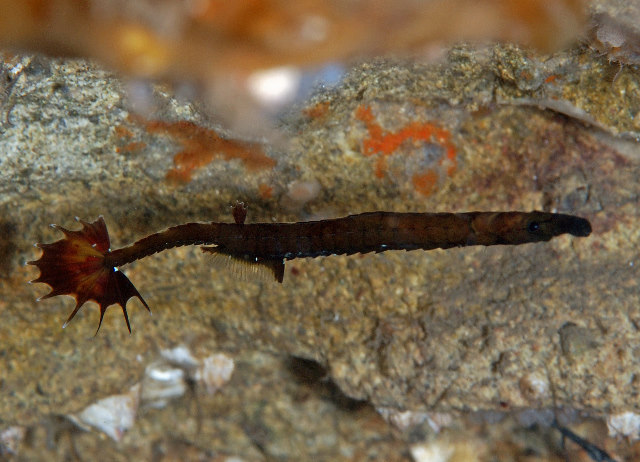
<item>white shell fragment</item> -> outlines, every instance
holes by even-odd
[[[613,437],[624,437],[629,438],[632,440],[636,440],[640,439],[640,415],[632,412],[626,412],[609,416],[606,421],[608,429],[609,435]]]
[[[213,394],[229,380],[234,369],[234,363],[232,359],[222,353],[214,354],[203,359],[196,359],[185,345],[181,345],[174,348],[161,351],[161,360],[152,363],[145,369],[145,376],[142,382],[142,401],[144,406],[159,408],[166,406],[170,400],[181,397],[187,390],[187,383],[188,379],[203,384],[208,394]]]
[[[162,350],[160,353],[162,357],[169,362],[183,368],[194,368],[198,366],[199,362],[192,354],[188,347],[184,345],[180,345],[174,348]]]
[[[186,392],[187,388],[185,377],[185,369],[171,365],[164,361],[157,361],[148,365],[145,371],[145,375],[142,381],[142,386],[141,399],[145,406],[156,408],[162,408],[166,406],[169,401],[180,397]]]
[[[196,359],[186,346],[182,345],[172,349],[164,350],[160,353],[163,358],[174,366],[182,368],[187,377],[198,383],[204,384],[208,393],[212,394],[222,387],[225,383],[229,381],[234,369],[234,361],[229,357],[223,353],[219,353],[211,355],[202,359]]]
[[[205,386],[208,393],[213,394],[227,382],[229,381],[234,369],[234,361],[226,355],[220,353],[204,358],[201,365],[196,371],[194,377],[196,381],[201,381]]]
[[[434,442],[427,444],[417,444],[410,447],[410,452],[412,457],[415,462],[447,462],[451,460],[454,453],[454,447],[448,444],[440,442]]]
[[[0,431],[0,456],[9,455],[15,455],[18,453],[18,449],[26,434],[26,428],[19,426],[11,426]]]
[[[403,411],[388,407],[379,407],[376,410],[385,420],[400,430],[405,431],[426,421],[429,426],[435,433],[439,433],[442,429],[451,425],[453,421],[453,417],[449,414],[445,413],[417,411],[413,411],[409,410]]]
[[[165,407],[171,400],[179,398],[185,394],[188,388],[188,381],[191,380],[204,387],[209,394],[214,394],[229,381],[234,369],[234,360],[222,353],[213,354],[202,359],[195,358],[186,346],[181,346],[161,351],[160,358],[147,366],[142,381],[134,386],[126,393],[105,398],[87,407],[79,413],[66,416],[78,426],[86,430],[93,428],[101,431],[116,441],[120,441],[126,432],[133,426],[139,406],[158,408]],[[2,433],[0,433],[0,455],[3,449]]]
[[[102,399],[86,408],[76,416],[79,421],[103,432],[116,441],[120,441],[124,435],[125,432],[133,426],[137,412],[140,398],[140,391],[141,387],[138,383],[130,389],[127,393],[119,395],[115,395]]]

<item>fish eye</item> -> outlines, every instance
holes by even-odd
[[[535,233],[539,231],[540,229],[540,223],[536,221],[531,221],[527,226],[527,231],[531,233]]]

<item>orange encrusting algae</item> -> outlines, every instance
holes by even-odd
[[[434,190],[437,183],[438,177],[437,173],[433,169],[429,169],[426,173],[422,174],[417,174],[413,175],[412,180],[415,190],[425,196],[430,195]]]
[[[129,153],[138,151],[144,149],[147,145],[146,143],[142,142],[132,142],[122,146],[116,148],[116,152],[121,153]]]
[[[561,77],[557,74],[551,74],[546,78],[544,82],[548,84],[550,83],[554,83]]]
[[[445,150],[445,155],[438,160],[438,167],[446,167],[445,171],[447,176],[453,175],[457,168],[456,148],[450,140],[451,136],[447,130],[429,122],[413,122],[394,132],[385,131],[377,121],[370,106],[359,106],[355,114],[356,118],[365,124],[369,137],[363,141],[363,155],[368,156],[379,154],[376,160],[375,169],[375,175],[379,178],[384,178],[386,174],[386,156],[391,155],[408,140],[415,142],[431,142],[439,145]],[[436,169],[430,168],[413,175],[412,182],[416,191],[425,196],[432,193],[438,180],[439,176]]]
[[[132,141],[126,142],[135,136],[133,132],[128,128],[122,125],[119,125],[114,128],[114,132],[116,136],[120,140],[126,144],[124,144],[115,148],[117,153],[125,153],[123,154],[133,153],[141,150],[147,147],[146,143],[142,141]]]
[[[131,130],[126,127],[122,125],[119,125],[114,128],[115,135],[119,138],[130,138],[134,136],[134,134]]]
[[[151,133],[160,133],[169,135],[181,144],[183,149],[174,156],[174,167],[167,172],[167,179],[182,182],[190,181],[194,172],[208,164],[218,157],[226,160],[239,159],[249,171],[273,168],[277,162],[263,153],[262,147],[257,143],[252,143],[223,138],[213,130],[198,125],[189,121],[168,122],[164,121],[147,121],[144,126]]]
[[[330,102],[321,102],[314,105],[303,110],[303,114],[307,117],[311,119],[319,119],[325,117],[329,112],[330,106]]]

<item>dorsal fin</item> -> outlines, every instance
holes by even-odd
[[[244,224],[246,217],[248,208],[245,202],[237,201],[232,209],[232,213],[234,220],[235,224]]]

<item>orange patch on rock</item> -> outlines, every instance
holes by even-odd
[[[220,158],[225,160],[240,159],[249,172],[275,167],[276,161],[264,154],[262,147],[258,144],[223,138],[214,131],[189,121],[168,122],[164,121],[149,121],[144,124],[149,132],[169,135],[182,145],[182,150],[174,156],[174,167],[167,172],[167,179],[183,182],[187,182],[191,180],[193,172],[207,165],[215,159]]]
[[[114,132],[115,130],[115,135],[120,138],[130,138],[134,136],[133,132],[129,129],[123,125],[119,125],[115,127]]]
[[[115,149],[117,153],[122,153],[126,154],[135,152],[143,149],[148,145],[144,142],[140,141],[134,141],[126,142],[135,136],[133,132],[130,129],[123,125],[119,125],[114,128],[115,135],[122,141],[123,145],[119,146]]]
[[[425,173],[421,174],[417,174],[412,177],[413,184],[416,191],[426,196],[430,195],[434,190],[438,180],[438,175],[435,170],[430,169]]]
[[[553,75],[549,75],[545,80],[545,83],[552,83],[556,81],[559,77],[559,75],[555,74],[551,74]]]
[[[133,152],[138,151],[145,148],[148,145],[144,142],[132,142],[120,147],[116,147],[116,152],[121,153],[129,153]]]
[[[329,110],[330,106],[329,102],[321,102],[314,105],[303,110],[303,114],[307,117],[313,119],[318,119],[322,118],[327,115]]]
[[[376,160],[374,173],[377,178],[384,178],[386,174],[386,156],[392,155],[401,145],[409,140],[415,142],[431,142],[439,145],[445,150],[445,155],[439,159],[438,165],[444,169],[448,177],[454,174],[457,168],[457,161],[456,150],[450,139],[450,132],[430,122],[413,122],[394,132],[385,131],[378,123],[369,106],[359,106],[355,113],[356,118],[365,124],[369,137],[363,141],[363,155],[368,156],[379,155]],[[439,176],[436,170],[430,169],[413,175],[412,182],[417,192],[426,196],[433,192],[437,183]]]

